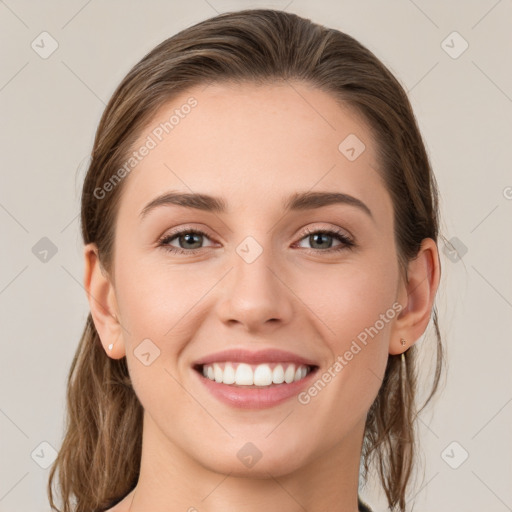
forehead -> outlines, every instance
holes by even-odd
[[[340,105],[331,95],[303,83],[285,82],[271,85],[241,84],[215,84],[196,86],[182,93],[160,108],[142,131],[132,149],[137,151],[144,146],[148,147],[127,178],[122,203],[128,203],[130,210],[140,211],[148,201],[167,190],[200,193],[226,198],[228,205],[227,213],[249,208],[260,211],[281,207],[284,198],[298,191],[338,191],[352,195],[378,208],[389,209],[390,201],[377,169],[376,148],[369,129],[361,117],[348,107]]]

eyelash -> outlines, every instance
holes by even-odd
[[[327,249],[303,249],[309,252],[316,253],[320,252],[325,253],[331,253],[353,248],[356,244],[341,231],[334,229],[330,230],[326,229],[314,229],[306,228],[306,230],[298,241],[300,242],[309,235],[315,234],[330,235],[342,242],[342,245]],[[185,234],[193,234],[202,235],[208,238],[208,234],[203,231],[196,229],[186,229],[178,230],[161,238],[158,243],[158,246],[174,254],[181,254],[194,255],[205,248],[190,249],[188,250],[167,245],[176,238]]]

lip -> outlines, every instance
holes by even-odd
[[[255,351],[239,348],[233,348],[217,352],[203,357],[192,363],[193,372],[211,394],[217,399],[223,403],[233,407],[245,409],[262,409],[276,406],[299,394],[301,390],[310,385],[320,365],[313,360],[298,355],[291,352],[278,349],[267,349]],[[289,383],[276,384],[266,387],[253,387],[229,385],[210,380],[202,375],[202,366],[215,363],[227,361],[251,364],[270,363],[278,362],[309,366],[311,370],[303,379]]]
[[[318,366],[314,366],[308,374],[302,379],[288,384],[284,383],[260,388],[243,386],[229,385],[213,381],[205,377],[198,371],[194,368],[193,372],[211,394],[217,399],[223,403],[236,408],[258,410],[276,406],[296,396],[306,387],[310,386],[312,381],[315,377],[318,370]]]
[[[269,349],[254,351],[249,351],[245,349],[236,349],[225,350],[208,355],[192,363],[192,366],[196,367],[217,362],[241,362],[249,364],[254,364],[280,362],[294,363],[299,365],[318,366],[318,363],[310,359],[305,358],[294,353],[277,349]]]

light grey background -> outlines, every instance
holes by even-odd
[[[183,28],[221,12],[252,7],[272,7],[296,13],[351,34],[372,50],[396,75],[410,95],[440,185],[444,235],[453,242],[454,252],[440,244],[443,280],[437,297],[442,333],[448,348],[449,369],[442,394],[419,420],[425,467],[414,492],[417,512],[479,511],[496,512],[512,510],[512,443],[510,433],[512,414],[511,340],[512,296],[512,171],[512,71],[512,0],[451,1],[314,1],[296,0],[257,2],[214,0],[129,2],[89,0],[35,2],[8,0],[0,2],[0,91],[1,125],[0,224],[2,245],[0,275],[1,354],[0,359],[0,512],[47,512],[46,483],[49,470],[39,466],[52,460],[51,447],[60,447],[64,417],[65,379],[89,309],[82,286],[83,267],[79,229],[79,194],[97,123],[108,99],[126,72],[152,47]],[[370,487],[364,493],[376,511],[385,510],[383,498]],[[45,254],[37,243],[47,236],[58,252]],[[45,30],[58,44],[58,49],[45,60],[39,54],[52,48]]]

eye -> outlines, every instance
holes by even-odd
[[[205,238],[209,239],[208,235],[204,231],[196,229],[185,228],[166,235],[159,241],[158,245],[168,251],[175,254],[194,254],[205,248],[202,244]],[[336,252],[353,247],[355,244],[345,233],[340,230],[327,230],[323,229],[317,230],[312,230],[308,228],[299,243],[306,239],[311,245],[319,245],[319,248],[305,249],[316,253],[321,252]],[[333,238],[341,243],[333,247],[332,242]],[[175,240],[179,245],[179,247],[172,245]]]
[[[195,229],[181,229],[183,230],[178,230],[170,234],[164,236],[159,242],[159,246],[160,246],[172,253],[179,254],[194,254],[204,247],[201,247],[204,238],[208,238],[208,235],[203,231]],[[176,238],[180,247],[171,246],[171,242],[175,240]]]
[[[301,243],[304,239],[312,245],[320,245],[320,252],[334,252],[344,250],[355,246],[355,244],[345,233],[340,230],[332,229],[334,230],[327,230],[323,229],[319,230],[312,230],[308,228],[306,231],[306,236],[301,239]],[[332,243],[332,239],[336,239],[341,243],[333,247]],[[313,252],[318,252],[318,248],[313,247]],[[310,249],[306,248],[310,251]]]

